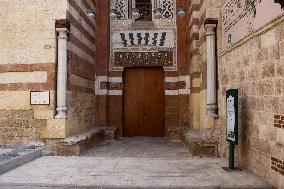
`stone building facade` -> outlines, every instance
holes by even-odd
[[[284,144],[284,61],[284,11],[282,2],[273,0],[255,1],[255,7],[249,7],[244,0],[151,0],[147,1],[131,0],[66,0],[62,1],[54,0],[47,1],[39,0],[0,0],[0,139],[0,143],[32,143],[38,145],[45,145],[53,149],[60,141],[83,135],[98,128],[110,128],[116,131],[114,135],[125,136],[125,124],[130,119],[125,113],[128,105],[147,100],[146,96],[153,93],[142,93],[140,97],[132,95],[130,103],[127,94],[128,89],[138,89],[128,81],[137,78],[126,74],[139,70],[144,70],[144,80],[155,86],[155,82],[151,83],[150,76],[145,74],[148,69],[157,68],[163,79],[161,86],[163,91],[157,101],[159,101],[162,135],[172,140],[181,139],[194,155],[227,157],[229,148],[226,139],[226,90],[231,89],[239,89],[239,143],[236,155],[238,166],[250,170],[278,188],[284,188],[283,170]],[[132,13],[135,6],[144,11],[138,19],[134,19]],[[157,18],[153,11],[161,7],[161,17]],[[87,16],[90,9],[95,11],[95,18]],[[110,19],[109,14],[112,10],[118,16],[114,19]],[[149,105],[144,103],[143,120],[149,119],[145,113],[145,107]],[[178,14],[181,7],[186,11],[184,17]],[[139,86],[141,81],[137,79]]]
[[[39,142],[43,139],[51,139],[64,138],[84,131],[92,127],[95,123],[95,118],[92,116],[95,112],[95,70],[96,54],[94,49],[96,48],[95,42],[96,20],[87,18],[86,11],[91,7],[95,7],[94,1],[38,1],[1,1],[1,70],[1,75],[2,79],[1,86],[1,143],[26,143],[32,141]],[[56,92],[58,45],[57,38],[68,39],[68,46],[66,50],[66,56],[68,52],[68,84],[67,97],[68,119],[56,119]],[[47,103],[32,104],[31,99],[32,93],[36,91],[49,91]]]

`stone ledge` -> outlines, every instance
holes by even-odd
[[[34,147],[36,146],[11,145],[0,145],[0,149],[5,152],[1,154],[0,155],[0,175],[7,172],[20,166],[36,159],[42,156],[42,149],[38,148]]]
[[[167,131],[167,138],[172,142],[179,142],[181,139],[183,133],[187,132],[189,128],[187,127],[169,127]]]
[[[88,130],[88,131],[62,140],[57,144],[56,151],[56,155],[61,156],[80,156],[81,154],[82,153],[90,148],[96,143],[100,140],[104,139],[109,140],[113,140],[116,138],[117,134],[117,128],[115,127],[99,127]]]
[[[181,136],[180,140],[186,145],[190,152],[192,156],[205,157],[217,157],[217,152],[218,142],[215,140],[211,138],[205,137],[201,135],[200,131],[195,131],[189,130],[191,131],[183,132],[181,135]]]

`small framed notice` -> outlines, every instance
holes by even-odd
[[[231,89],[227,91],[226,95],[227,103],[226,102],[227,108],[227,141],[230,142],[234,143],[236,146],[238,143],[238,90],[236,89]]]
[[[30,104],[33,105],[49,105],[50,103],[50,91],[31,91],[30,94]]]

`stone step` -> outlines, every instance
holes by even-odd
[[[186,145],[190,152],[192,156],[203,157],[217,157],[217,152],[218,142],[214,139],[203,136],[201,132],[200,131],[196,131],[190,130],[189,131],[182,133],[180,140]]]
[[[89,130],[83,133],[69,137],[60,141],[57,146],[56,153],[56,155],[61,156],[78,156],[92,147],[101,140],[104,139],[111,140],[115,138],[117,134],[117,128],[115,127],[97,127]]]
[[[22,184],[24,185],[19,184],[15,185],[16,184],[0,184],[0,189],[12,189],[10,188],[17,189],[55,189],[53,188],[60,189],[277,189],[273,187],[250,187],[252,186],[246,187],[230,187],[210,186],[202,186],[198,187],[194,186],[183,187],[185,186],[177,187],[179,186],[172,187],[170,186],[166,187],[152,186],[154,187],[148,186],[149,187],[133,186],[85,186],[65,185],[43,185],[39,184],[35,185],[28,185]]]
[[[25,146],[21,147],[13,145],[5,145],[7,151],[1,154],[0,155],[0,175],[14,169],[27,163],[41,157],[42,155],[42,149],[38,148],[36,148],[33,146]],[[4,151],[4,147],[3,144],[1,150]],[[14,148],[10,148],[12,147],[14,147]]]

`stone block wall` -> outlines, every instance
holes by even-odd
[[[192,88],[190,98],[190,103],[192,108],[190,108],[191,121],[191,125],[194,130],[201,130],[205,131],[212,130],[212,132],[215,132],[214,127],[214,118],[207,116],[206,103],[207,105],[207,55],[205,29],[204,24],[207,19],[213,19],[218,20],[221,14],[221,8],[224,2],[219,0],[195,0],[191,1],[189,9],[190,9],[190,20],[189,33],[190,31],[189,54],[190,54],[189,59],[190,64],[189,67],[191,78],[191,86]],[[220,26],[223,21],[220,20],[218,24],[217,33],[222,30]],[[215,135],[218,136],[218,134]]]
[[[88,0],[68,0],[68,6],[67,19],[70,23],[70,29],[68,45],[68,94],[67,98],[68,108],[68,118],[66,123],[68,126],[66,129],[67,136],[75,135],[95,126],[95,119],[96,107],[95,98],[96,62],[96,32],[97,28],[96,23],[96,18],[87,16],[87,10],[91,8],[96,11],[96,1]]]
[[[226,51],[222,47],[222,7],[226,1],[207,0],[209,1],[198,0],[191,1],[190,8],[190,41],[189,45],[190,53],[189,59],[190,63],[191,87],[192,91],[190,97],[191,109],[191,127],[196,130],[205,131],[205,134],[213,139],[218,141],[218,155],[222,157],[228,157],[228,145],[226,139],[226,90],[233,88],[239,89],[240,97],[239,111],[240,143],[237,147],[236,152],[236,158],[237,166],[251,170],[255,174],[261,177],[273,185],[279,188],[283,188],[284,184],[283,173],[284,141],[283,120],[284,111],[283,103],[284,65],[283,37],[284,25],[283,16],[266,25]],[[219,118],[215,119],[208,118],[206,114],[207,62],[206,41],[204,26],[204,21],[209,18],[219,20],[216,31],[218,76],[218,109]]]
[[[284,184],[283,173],[284,141],[283,119],[284,111],[284,98],[283,94],[284,78],[284,53],[283,48],[284,32],[284,21],[282,16],[262,28],[223,52],[219,48],[218,71],[218,82],[219,86],[218,95],[219,118],[215,123],[221,137],[219,140],[219,154],[223,157],[228,157],[228,147],[225,139],[226,127],[226,90],[233,88],[239,89],[239,144],[237,148],[236,160],[239,167],[247,168],[273,185],[279,188],[283,188]],[[218,31],[218,45],[221,46],[221,33]]]
[[[45,141],[44,139],[61,139],[84,131],[95,126],[95,87],[96,71],[95,66],[96,60],[96,20],[87,16],[87,9],[96,7],[96,2],[89,0],[51,1],[45,2],[39,0],[33,1],[28,0],[20,1],[7,1],[5,0],[0,2],[1,17],[0,42],[0,118],[1,136],[0,143],[28,143],[34,141],[38,142]],[[57,20],[67,20],[70,24],[70,31],[68,35],[68,94],[67,98],[68,114],[68,119],[55,119],[56,109],[56,89],[57,67],[57,35],[55,24]],[[30,105],[30,91],[50,91],[50,105]],[[21,114],[29,114],[25,119]]]
[[[55,84],[56,42],[55,19],[66,19],[67,2],[54,0],[47,1],[35,0],[17,0],[13,1],[7,0],[0,1],[0,15],[1,19],[0,36],[0,122],[0,143],[20,143],[39,142],[45,128],[50,124],[54,117],[55,101]],[[37,91],[44,90],[50,91],[50,105],[30,105],[30,91]]]

